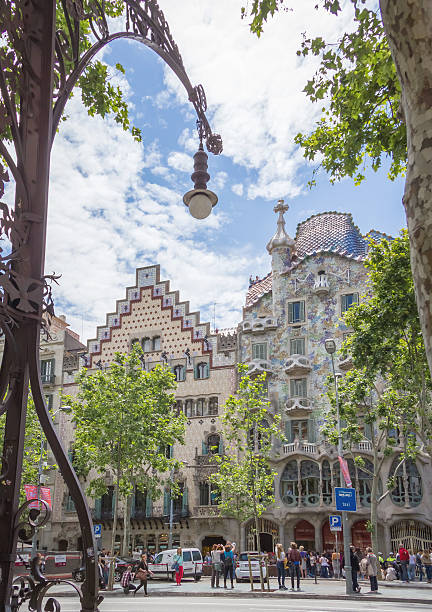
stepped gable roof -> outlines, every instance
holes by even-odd
[[[269,292],[272,288],[272,273],[270,272],[267,276],[250,286],[247,292],[246,299],[246,308],[252,305],[260,299],[264,294]]]
[[[330,252],[339,254],[349,258],[360,259],[364,259],[367,253],[367,241],[362,235],[358,227],[354,224],[351,213],[329,212],[314,215],[298,225],[295,240],[295,252],[299,260],[303,259],[308,256],[320,252]]]

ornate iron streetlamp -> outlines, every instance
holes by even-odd
[[[6,339],[0,374],[0,414],[7,414],[0,474],[0,612],[15,612],[31,592],[30,609],[42,611],[43,601],[52,583],[45,583],[34,563],[32,580],[26,585],[20,580],[12,587],[17,540],[31,538],[39,510],[31,510],[26,521],[20,520],[29,503],[19,506],[24,433],[29,382],[39,420],[76,507],[81,528],[86,579],[79,593],[81,612],[95,612],[101,600],[98,591],[98,572],[91,516],[80,483],[56,434],[45,403],[39,368],[39,337],[43,318],[53,313],[50,283],[56,278],[44,275],[44,266],[50,157],[53,140],[68,98],[87,65],[104,46],[116,39],[127,38],[141,42],[155,51],[171,68],[182,82],[195,109],[200,123],[200,140],[205,139],[208,151],[218,155],[222,150],[222,139],[212,132],[206,117],[206,101],[202,85],[193,88],[185,71],[181,57],[163,14],[155,0],[123,0],[123,26],[118,19],[119,30],[111,31],[107,20],[105,0],[0,0],[1,43],[0,56],[0,198],[11,173],[16,185],[15,206],[13,210],[1,202],[0,237],[11,241],[9,254],[0,253],[0,327]],[[91,28],[95,43],[83,49],[80,32],[83,22]],[[49,597],[45,610],[60,610],[59,604]],[[13,155],[7,141],[13,143]],[[58,10],[63,18],[56,20]]]

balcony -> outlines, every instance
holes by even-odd
[[[338,361],[338,365],[339,369],[344,370],[348,370],[352,368],[353,364],[351,355],[344,355],[340,357]]]
[[[259,318],[261,319],[247,320],[242,322],[241,325],[243,333],[251,332],[257,334],[272,330],[277,329],[277,320],[272,317]]]
[[[271,362],[267,360],[261,359],[254,359],[246,363],[248,370],[248,375],[262,374],[264,371],[268,374],[273,374],[273,370]]]
[[[218,504],[213,506],[200,506],[194,507],[193,512],[193,517],[200,518],[205,518],[220,517],[220,512]]]
[[[283,454],[287,455],[295,453],[303,453],[309,455],[318,455],[318,444],[306,442],[302,441],[302,442],[296,441],[298,442],[283,445]]]
[[[357,450],[363,452],[371,452],[372,450],[372,443],[369,441],[365,440],[355,444],[356,451]]]
[[[309,360],[306,356],[298,354],[292,354],[286,362],[285,366],[285,370],[286,374],[293,375],[297,375],[306,374],[310,372],[312,368]]]
[[[313,409],[313,404],[312,400],[306,397],[292,397],[287,400],[285,409],[285,413],[289,414],[296,411],[303,412],[311,412]]]

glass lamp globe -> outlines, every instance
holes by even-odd
[[[198,219],[202,219],[207,218],[210,214],[212,210],[212,203],[206,193],[202,193],[198,193],[192,197],[189,203],[189,207],[190,213],[194,218]]]

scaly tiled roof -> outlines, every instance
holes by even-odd
[[[319,252],[333,252],[351,258],[362,259],[366,256],[367,250],[367,242],[356,225],[354,223],[351,214],[347,213],[329,212],[325,212],[311,217],[298,225],[295,240],[295,252],[299,260],[309,255]]]
[[[351,214],[332,211],[313,215],[298,225],[295,240],[294,254],[296,258],[292,266],[296,266],[306,257],[320,253],[334,253],[352,259],[360,261],[366,258],[368,247],[368,243],[372,240],[377,242],[384,239],[391,239],[391,237],[376,230],[371,230],[366,236],[362,235],[359,229],[354,223]],[[246,297],[246,307],[250,307],[272,289],[272,272],[266,277],[249,287]]]

